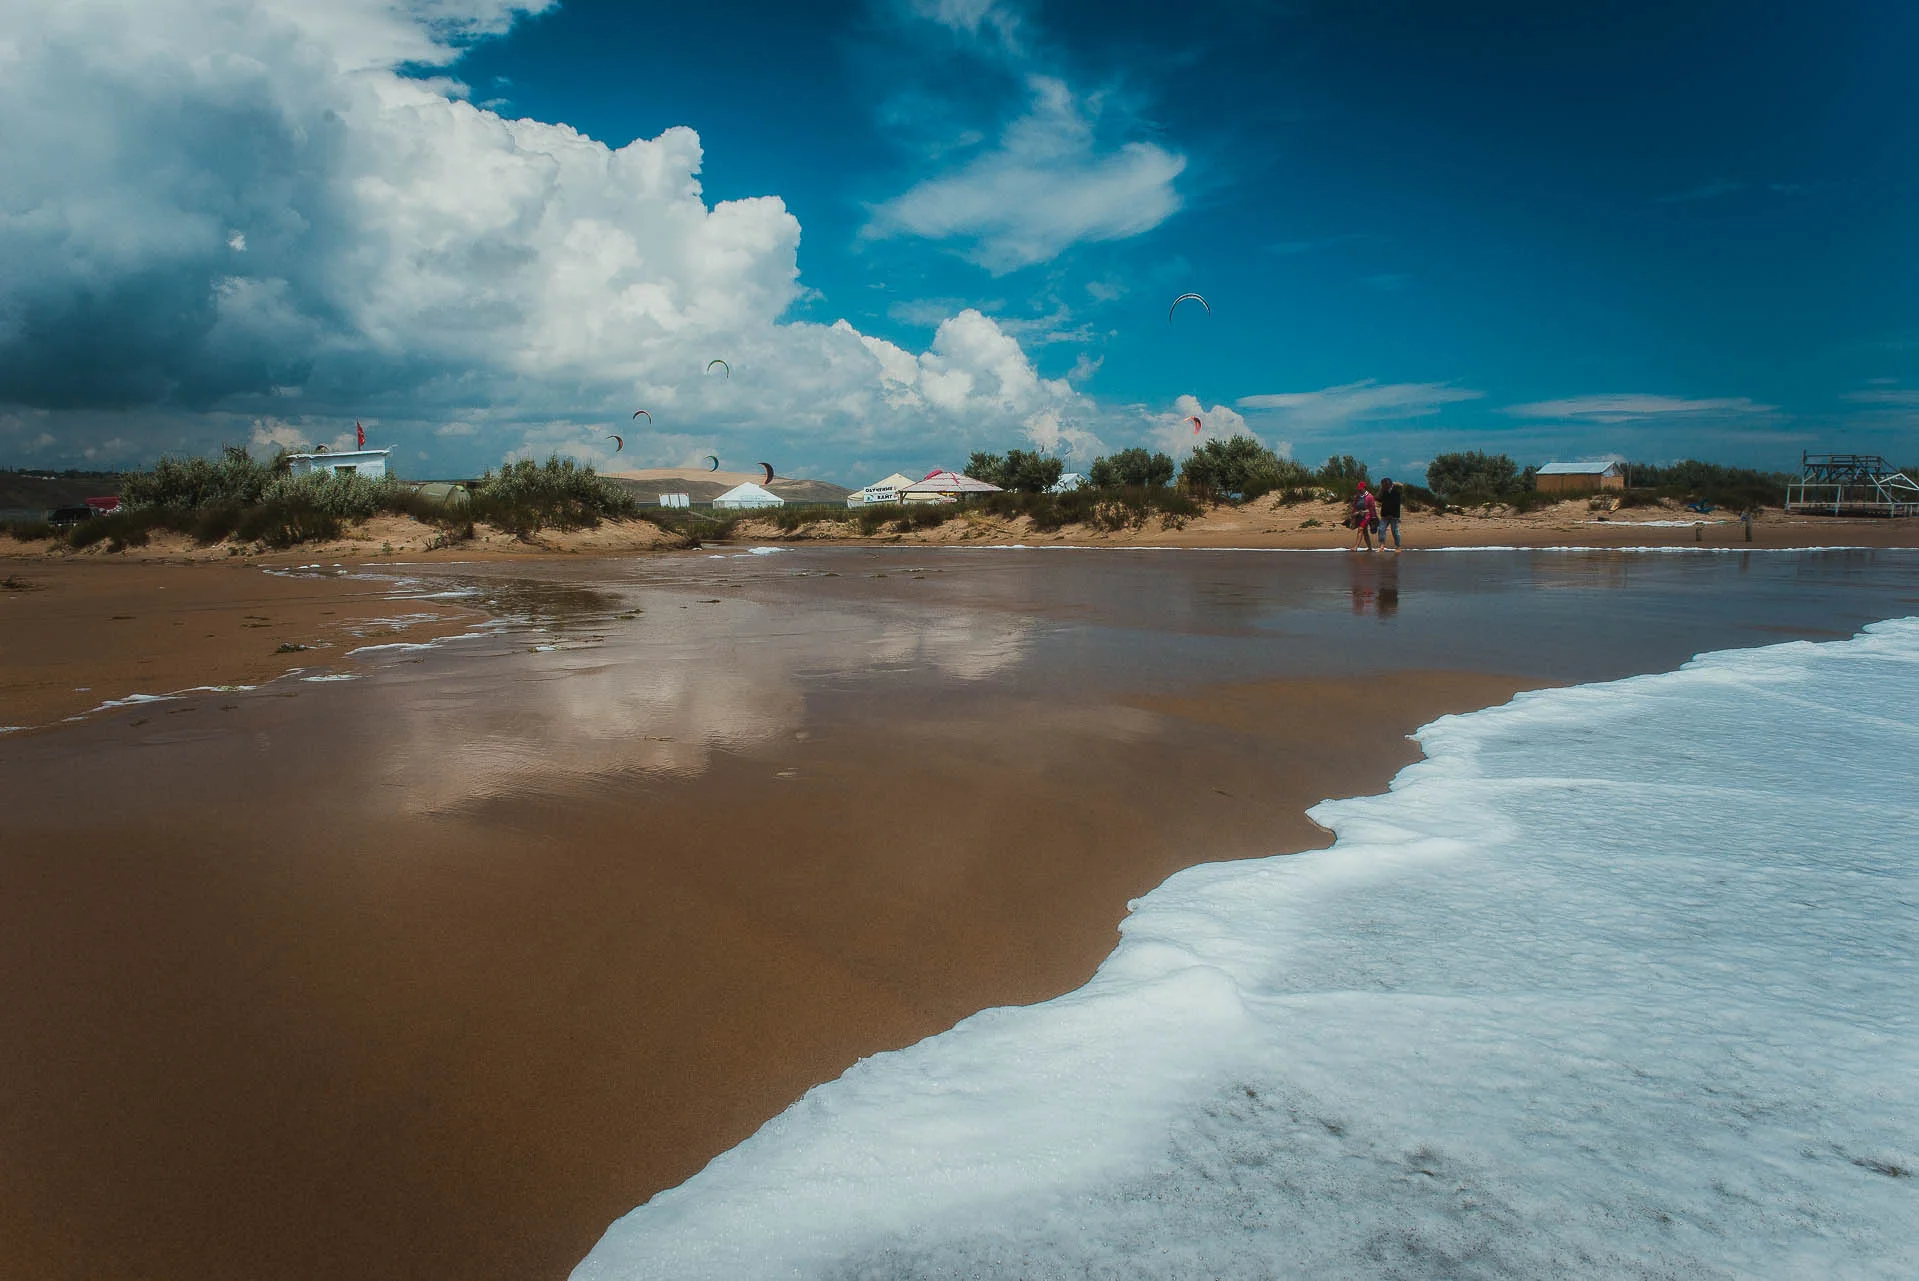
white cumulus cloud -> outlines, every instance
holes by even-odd
[[[700,137],[684,126],[613,149],[563,124],[508,119],[467,101],[460,85],[400,73],[450,63],[465,40],[497,33],[550,0],[241,0],[213,6],[194,0],[0,0],[8,45],[0,108],[0,444],[28,453],[50,434],[57,452],[92,457],[116,440],[135,464],[162,450],[202,450],[225,439],[336,440],[358,417],[380,425],[376,443],[425,447],[440,470],[462,471],[538,446],[612,462],[603,429],[647,407],[655,430],[630,431],[621,464],[677,463],[704,453],[777,458],[784,473],[833,475],[870,461],[950,462],[970,446],[1025,440],[1097,447],[1100,409],[1063,379],[1042,378],[1014,336],[977,310],[949,315],[925,352],[910,352],[853,329],[788,320],[799,285],[799,222],[776,195],[705,203]],[[1075,180],[1023,195],[1036,208],[1057,194],[1062,207],[985,228],[1000,255],[1040,254],[1065,240],[1129,234],[1177,207],[1169,183],[1182,161],[1155,148],[1095,152],[1088,106],[1047,84],[1028,120],[1009,130],[987,178],[1020,195],[1022,167],[1056,163]],[[704,375],[712,357],[730,361],[732,378]]]
[[[865,233],[875,238],[908,234],[936,240],[963,240],[967,257],[997,275],[1054,258],[1077,242],[1121,240],[1151,230],[1182,207],[1174,181],[1185,168],[1186,158],[1153,143],[1136,141],[1102,149],[1095,129],[1104,103],[1099,95],[1078,95],[1061,79],[1036,74],[1027,79],[1031,97],[1028,109],[1005,129],[997,147],[977,155],[954,172],[926,180],[878,208]]]

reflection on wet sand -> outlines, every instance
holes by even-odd
[[[131,709],[53,733],[0,739],[0,973],[0,1271],[39,1278],[514,1278],[563,1275],[614,1217],[680,1180],[859,1056],[913,1041],[989,1004],[1039,1000],[1080,983],[1110,948],[1126,903],[1184,865],[1316,844],[1306,805],[1377,788],[1414,753],[1403,735],[1433,716],[1498,701],[1520,686],[1676,665],[1697,650],[1776,638],[1754,628],[1844,627],[1911,608],[1919,559],[1644,563],[1628,590],[1535,592],[1536,556],[876,553],[860,549],[758,557],[615,559],[402,571],[414,598],[487,599],[504,618],[476,638],[435,651],[373,650],[345,666],[361,680],[182,698],[163,715]]]
[[[543,785],[541,779],[626,774],[694,775],[707,768],[715,752],[743,753],[790,737],[804,726],[809,691],[848,682],[905,681],[925,687],[982,681],[1019,664],[1031,638],[1031,620],[988,613],[950,615],[889,605],[856,610],[766,604],[739,596],[716,599],[663,590],[551,593],[533,583],[478,587],[479,599],[515,607],[528,634],[566,636],[573,644],[514,646],[538,652],[551,651],[533,671],[516,664],[476,663],[463,679],[441,680],[435,698],[402,700],[392,706],[377,769],[422,811]],[[553,608],[563,598],[570,612]]]
[[[1399,602],[1399,559],[1397,555],[1370,555],[1354,554],[1349,559],[1351,613],[1360,616],[1371,614],[1382,620],[1397,615]]]

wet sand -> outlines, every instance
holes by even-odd
[[[0,727],[39,727],[133,695],[158,695],[205,685],[255,685],[298,668],[323,670],[359,646],[401,640],[428,640],[462,630],[484,616],[446,601],[394,600],[391,583],[318,574],[284,578],[240,564],[170,565],[99,559],[73,559],[10,565],[0,589]]]
[[[182,700],[199,715],[117,714],[0,742],[8,832],[0,867],[0,1272],[33,1277],[561,1277],[622,1212],[683,1178],[861,1055],[912,1042],[988,1005],[1044,999],[1081,983],[1110,949],[1127,902],[1188,864],[1323,844],[1302,810],[1324,797],[1378,790],[1417,750],[1403,735],[1436,715],[1487,705],[1530,685],[1672,665],[1706,638],[1753,644],[1848,621],[1915,594],[1919,560],[1858,558],[1737,566],[1482,561],[1355,569],[1342,560],[943,554],[828,553],[438,570],[519,621],[500,636],[429,653],[369,655],[357,681]]]

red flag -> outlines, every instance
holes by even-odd
[[[357,448],[365,448],[366,438],[364,430],[360,423],[356,419]]]

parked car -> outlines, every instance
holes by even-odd
[[[48,512],[47,523],[55,527],[69,527],[92,519],[95,515],[94,509],[85,505],[59,507]]]

